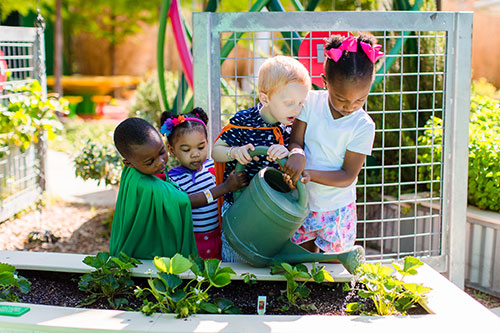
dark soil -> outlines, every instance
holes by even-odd
[[[267,296],[266,314],[285,315],[303,315],[308,314],[331,315],[346,315],[345,310],[346,303],[353,302],[367,302],[352,292],[342,291],[343,283],[324,284],[308,283],[307,285],[311,291],[310,296],[303,302],[297,304],[314,305],[318,310],[304,310],[297,307],[291,307],[288,311],[283,311],[284,302],[278,298],[286,288],[286,282],[270,282],[259,281],[254,284],[246,284],[241,281],[233,281],[228,286],[219,289],[215,288],[211,289],[212,300],[219,297],[227,298],[240,308],[243,314],[256,314],[257,300],[258,296]],[[75,307],[88,295],[78,289],[78,282],[81,274],[53,272],[18,270],[18,274],[28,279],[31,283],[31,291],[26,294],[19,294],[20,302],[35,304],[51,305],[67,307]],[[143,303],[132,294],[128,297],[130,309],[138,311]],[[111,308],[106,300],[102,300],[84,308],[110,309]],[[147,278],[135,278],[136,286],[147,287]],[[418,307],[410,314],[427,314],[423,308]]]

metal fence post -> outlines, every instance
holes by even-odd
[[[34,42],[33,58],[34,78],[40,82],[44,98],[47,98],[46,69],[45,63],[44,32],[44,23],[39,21],[40,27],[36,28],[36,36]],[[35,146],[37,155],[39,156],[39,185],[43,193],[46,189],[46,176],[47,154],[47,140],[46,133],[42,132],[39,136],[39,139]]]
[[[446,91],[449,103],[445,106],[447,110],[445,120],[445,142],[443,156],[443,163],[449,166],[444,169],[443,180],[443,217],[446,221],[447,230],[443,233],[447,235],[448,257],[448,278],[459,287],[463,289],[465,274],[465,245],[467,194],[467,184],[468,174],[468,149],[470,98],[472,28],[473,14],[464,12],[455,13],[453,36],[449,39],[448,50],[453,56],[448,58],[447,69],[455,69],[454,73],[449,73],[449,80],[446,85]]]
[[[211,15],[208,13],[193,13],[193,41],[194,75],[194,97],[195,105],[204,109],[208,114],[214,115],[210,120],[210,124],[208,130],[208,136],[213,143],[221,128],[221,122],[214,119],[220,119],[220,101],[219,97],[220,82],[218,78],[220,77],[220,65],[218,61],[219,43],[219,36],[213,33]]]

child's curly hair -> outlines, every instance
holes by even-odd
[[[364,80],[372,77],[374,73],[374,64],[362,50],[359,42],[364,42],[374,46],[376,43],[376,39],[373,35],[364,33],[356,37],[357,48],[357,52],[344,51],[340,59],[336,62],[327,57],[324,66],[324,71],[327,81],[332,81],[336,79],[351,80],[351,81]],[[338,48],[347,37],[339,35],[333,35],[324,40],[326,41],[325,49],[328,50],[334,48]]]
[[[168,134],[167,139],[169,144],[172,146],[176,138],[177,138],[187,131],[194,131],[192,130],[202,131],[207,137],[207,132],[206,125],[208,124],[208,116],[204,110],[199,107],[197,107],[188,113],[182,114],[186,118],[196,118],[201,120],[205,125],[205,126],[197,121],[191,121],[187,120],[172,128],[172,131]],[[177,118],[178,116],[168,111],[164,111],[161,116],[159,126],[161,127],[165,122],[169,118]]]

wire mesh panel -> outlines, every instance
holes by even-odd
[[[32,28],[9,27],[0,27],[0,61],[3,61],[3,79],[0,83],[0,108],[4,109],[8,108],[9,100],[19,94],[15,89],[29,83],[35,79],[39,80],[44,88],[45,76],[43,54],[43,36],[40,29]],[[16,146],[0,147],[0,222],[6,219],[35,202],[42,189],[40,185],[40,176],[43,165],[42,161],[44,155],[39,146],[31,146],[23,152]],[[2,136],[8,136],[13,134],[7,133],[1,133]]]
[[[459,13],[365,12],[316,12],[312,13],[236,13],[194,14],[195,104],[210,110],[212,139],[216,136],[234,113],[258,103],[257,70],[264,60],[275,55],[285,55],[295,57],[304,64],[311,74],[315,89],[323,89],[320,77],[324,56],[324,38],[334,34],[369,32],[375,35],[386,56],[377,63],[375,81],[364,108],[376,124],[376,136],[372,155],[368,157],[357,181],[357,243],[365,247],[368,260],[398,259],[409,255],[421,257],[440,271],[446,271],[453,260],[463,261],[458,252],[452,261],[450,239],[463,237],[459,224],[465,226],[465,184],[467,164],[468,84],[470,80],[471,15]],[[335,133],[325,133],[325,140],[335,140]],[[443,159],[437,156],[436,151],[442,152]]]

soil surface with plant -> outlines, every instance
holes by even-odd
[[[231,300],[245,314],[257,314],[257,296],[267,296],[266,314],[283,315],[300,315],[309,314],[332,315],[345,315],[345,305],[350,302],[369,302],[350,292],[344,292],[342,283],[327,283],[317,284],[313,282],[308,284],[312,294],[302,303],[315,306],[316,310],[304,310],[294,307],[286,311],[282,310],[283,303],[279,298],[286,286],[286,281],[276,282],[258,281],[254,284],[249,284],[242,281],[233,281],[228,286],[218,289],[213,288],[210,292],[212,299],[222,297]],[[26,294],[18,293],[20,302],[26,303],[70,307],[75,307],[88,295],[78,289],[78,284],[81,274],[36,271],[18,270],[19,274],[31,282],[31,290]],[[130,309],[138,311],[142,302],[132,294],[128,298]],[[110,309],[109,303],[104,300],[100,300],[85,308]],[[134,278],[134,282],[139,286],[147,287],[147,278]],[[419,307],[409,312],[413,314],[426,314],[425,310]]]

